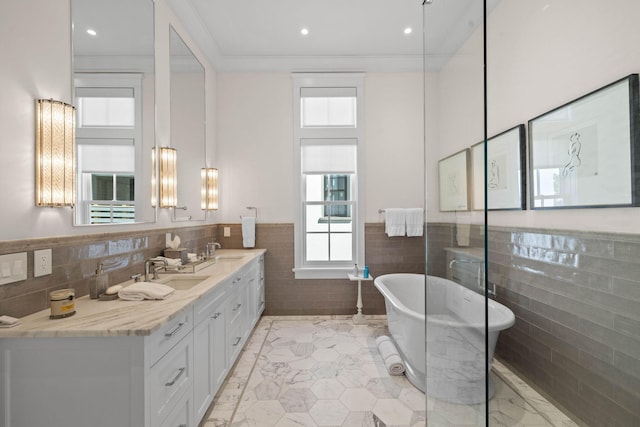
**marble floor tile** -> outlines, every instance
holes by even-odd
[[[453,426],[457,427],[485,425],[485,405],[459,405],[429,398],[410,384],[405,376],[390,376],[377,350],[375,338],[388,333],[385,316],[370,317],[367,325],[354,325],[350,316],[298,316],[294,317],[262,317],[232,371],[216,397],[210,413],[199,427],[244,427],[333,426],[378,427],[384,423],[385,427]],[[489,404],[489,425],[532,427],[575,426],[568,417],[531,388],[504,365],[496,360],[492,369],[492,377],[496,385],[496,394]]]

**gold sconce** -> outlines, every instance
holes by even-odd
[[[75,107],[59,101],[40,99],[36,101],[36,185],[35,202],[36,206],[74,206],[75,200]]]
[[[218,210],[218,169],[214,168],[201,168],[201,210]]]
[[[168,147],[153,148],[152,163],[152,170],[156,172],[156,162],[158,162],[157,170],[159,177],[159,208],[171,208],[176,206],[177,202],[177,154],[176,149]],[[156,179],[152,177],[152,206],[156,207]]]

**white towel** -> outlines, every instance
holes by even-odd
[[[381,336],[376,339],[377,348],[390,375],[398,376],[403,374],[406,368],[403,361],[390,337],[386,336]]]
[[[177,271],[182,264],[182,262],[180,258],[168,258],[160,256],[154,258],[159,261],[166,261],[167,263],[166,267],[164,268],[168,271]]]
[[[422,236],[423,232],[424,216],[422,208],[410,208],[406,210],[406,232],[408,237]]]
[[[242,217],[242,229],[243,243],[243,247],[248,248],[253,248],[255,245],[255,229],[256,217]]]
[[[134,283],[118,291],[118,297],[123,300],[137,301],[148,300],[163,300],[170,296],[174,291],[174,289],[168,286],[162,284],[147,282],[137,282],[139,283]]]
[[[389,237],[398,236],[404,236],[406,232],[405,219],[406,218],[405,209],[391,208],[387,208],[385,211],[385,232]]]
[[[470,231],[471,227],[470,223],[457,223],[456,226],[456,241],[459,246],[469,246],[470,240]]]

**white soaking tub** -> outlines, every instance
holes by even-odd
[[[427,276],[420,274],[395,273],[379,276],[374,281],[374,285],[384,295],[389,331],[406,366],[406,375],[410,382],[430,396],[456,403],[470,404],[483,402],[485,398],[485,360],[491,361],[500,331],[511,327],[515,322],[515,316],[511,310],[498,302],[488,299],[488,348],[485,356],[485,297],[452,281],[434,276]],[[494,390],[491,380],[487,399],[492,397]]]

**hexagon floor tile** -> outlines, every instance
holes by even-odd
[[[484,405],[457,405],[429,398],[412,386],[404,376],[390,376],[377,350],[375,338],[388,333],[384,316],[370,318],[367,325],[354,325],[350,316],[266,317],[261,319],[231,372],[216,397],[206,420],[201,423],[200,427],[219,427],[342,426],[365,427],[469,426],[484,425]],[[494,360],[492,373],[497,393],[490,402],[489,413],[490,425],[533,427],[538,426],[576,426],[573,422],[498,361]]]

